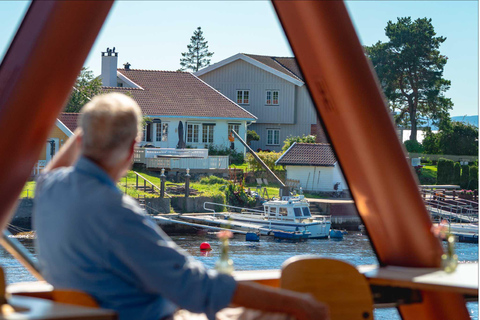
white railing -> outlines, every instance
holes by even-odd
[[[164,148],[143,148],[145,154],[145,158],[169,157],[192,158],[201,158],[206,159],[208,156],[208,149],[186,149]]]
[[[228,165],[229,161],[228,156],[210,156],[205,159],[199,158],[178,158],[174,159],[170,158],[145,158],[145,163],[147,168],[183,169],[228,169]]]

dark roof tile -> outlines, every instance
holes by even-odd
[[[194,75],[187,72],[162,71],[126,69],[117,69],[120,73],[144,89],[120,87],[104,87],[104,92],[118,91],[119,92],[129,92],[132,97],[140,106],[144,115],[175,116],[202,117],[213,118],[219,117],[224,118],[251,119],[254,120],[256,117],[242,108]]]
[[[63,112],[65,113],[61,113],[58,118],[67,128],[73,132],[74,132],[78,125],[78,121],[79,113],[67,113]]]
[[[274,69],[297,79],[303,81],[303,77],[299,67],[295,58],[293,57],[281,57],[267,56],[248,54],[243,54],[246,56],[256,60],[259,62],[264,64]]]
[[[320,166],[334,166],[337,160],[333,151],[330,144],[320,143],[295,143],[281,158],[276,164],[283,165],[297,165]]]

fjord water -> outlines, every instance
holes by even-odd
[[[316,255],[343,260],[355,265],[379,264],[367,237],[351,231],[343,240],[311,240],[300,242],[279,241],[271,239],[262,238],[259,243],[245,242],[245,235],[237,235],[231,240],[229,253],[236,270],[279,269],[283,262],[294,255]],[[213,268],[219,256],[220,250],[220,244],[215,235],[207,233],[202,233],[195,235],[172,236],[173,240],[182,248],[197,259],[204,263],[209,268]],[[4,250],[0,248],[0,262],[6,273],[7,282],[12,283],[26,281],[35,281],[35,278]],[[461,262],[469,262],[478,261],[478,244],[456,243],[456,252]],[[396,320],[400,318],[396,309],[376,309],[375,314],[375,320]],[[472,319],[478,320],[478,303],[468,303],[467,307]],[[206,254],[199,251],[201,242],[209,242],[213,250]],[[30,252],[34,253],[33,240],[19,239],[27,248]]]

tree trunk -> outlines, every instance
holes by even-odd
[[[410,140],[414,140],[417,141],[417,123],[415,115],[415,112],[411,112],[410,115],[411,129]]]

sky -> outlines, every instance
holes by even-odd
[[[119,55],[119,68],[128,61],[133,69],[166,70],[176,70],[180,68],[179,62],[182,52],[186,51],[194,30],[201,26],[210,49],[213,53],[212,64],[241,52],[254,54],[278,56],[293,56],[270,1],[250,1],[116,1],[85,63],[97,76],[101,72],[101,53],[108,47],[115,47]],[[396,21],[397,17],[411,16],[413,19],[426,17],[430,18],[437,34],[447,38],[440,48],[441,53],[449,58],[443,76],[452,82],[450,90],[445,95],[453,100],[454,105],[451,116],[478,115],[478,1],[367,1],[353,0],[346,3],[362,44],[371,45],[379,41],[388,41],[383,31],[389,20]],[[0,1],[0,58],[2,58],[27,8],[29,3],[24,1]]]

